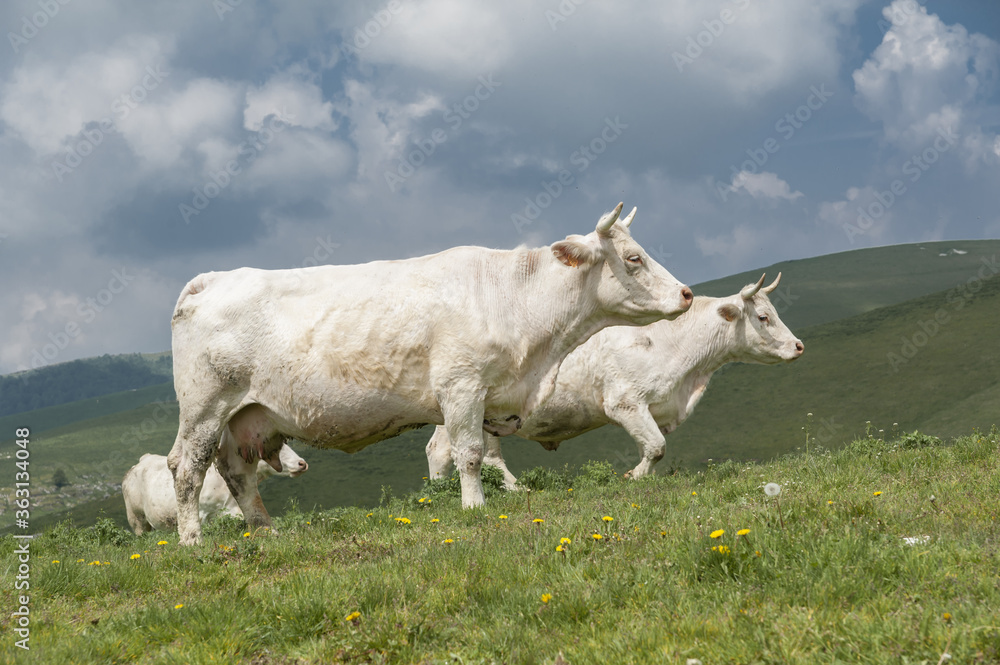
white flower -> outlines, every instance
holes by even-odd
[[[767,483],[764,487],[765,494],[769,496],[776,496],[780,494],[781,490],[781,486],[779,484],[771,482],[773,483]]]
[[[921,535],[923,536],[909,537],[903,537],[903,541],[908,545],[926,544],[930,542],[930,535]]]

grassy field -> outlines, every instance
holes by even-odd
[[[30,653],[16,647],[15,620],[4,612],[0,660],[13,663],[495,663],[682,663],[693,657],[704,663],[939,663],[946,652],[956,664],[1000,662],[1000,504],[1000,434],[995,430],[946,444],[918,434],[890,441],[868,436],[837,452],[814,449],[763,464],[724,463],[699,472],[621,482],[608,465],[591,464],[574,478],[528,473],[548,489],[491,496],[485,509],[462,511],[447,481],[373,508],[346,508],[323,512],[290,510],[276,522],[277,536],[247,532],[235,519],[215,523],[199,547],[179,548],[176,533],[135,537],[107,521],[88,529],[54,528],[30,543]],[[8,581],[16,570],[15,540],[4,536],[0,550]],[[0,591],[6,608],[20,607],[11,583]],[[780,484],[780,496],[765,495],[764,483]]]

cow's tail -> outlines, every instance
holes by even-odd
[[[205,290],[211,282],[214,273],[203,273],[190,280],[181,291],[173,312],[172,320],[172,324],[186,316],[185,306],[190,297]]]

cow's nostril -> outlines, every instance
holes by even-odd
[[[687,303],[691,303],[693,300],[693,293],[689,287],[684,286],[681,291],[682,299]]]
[[[804,352],[804,345],[800,342],[796,342],[795,348],[797,352],[801,353]]]

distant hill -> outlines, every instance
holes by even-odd
[[[155,354],[137,354],[109,355],[66,362],[8,375],[0,376],[0,416],[10,415],[131,389],[140,388],[172,380],[172,361],[169,351]]]
[[[899,245],[854,250],[805,259],[782,262],[693,286],[696,295],[724,296],[732,294],[745,284],[756,281],[764,271],[770,282],[780,270],[783,274],[779,290],[771,296],[783,321],[794,330],[842,319],[939,291],[955,288],[976,275],[981,269],[993,274],[1000,269],[1000,240],[960,240]]]

